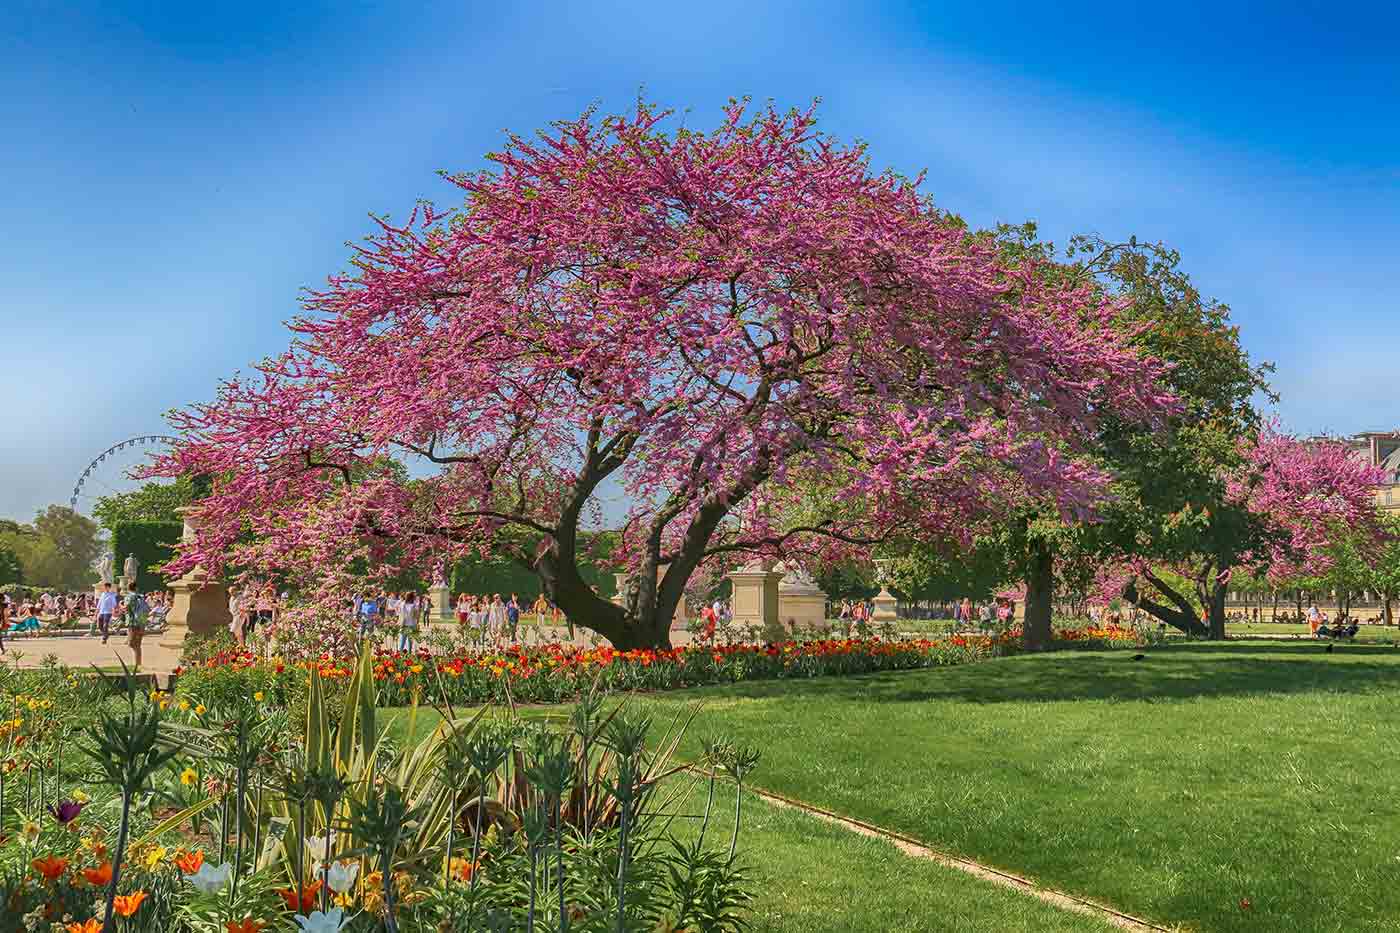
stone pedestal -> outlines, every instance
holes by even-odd
[[[779,582],[783,576],[780,572],[758,566],[751,566],[728,574],[733,590],[731,601],[734,623],[741,626],[752,625],[761,626],[775,624],[779,621]]]
[[[160,647],[178,651],[182,649],[186,635],[192,632],[203,635],[211,633],[221,628],[228,628],[232,620],[228,607],[228,594],[226,586],[220,581],[212,577],[201,567],[197,566],[168,586],[174,594],[171,610],[167,616],[167,628],[158,643]],[[184,522],[182,540],[192,541],[197,527],[194,523],[192,506],[180,509]]]
[[[780,622],[791,630],[798,629],[811,629],[824,626],[826,619],[826,595],[805,572],[798,568],[792,568],[783,575],[778,585],[778,617]]]
[[[619,606],[623,605],[624,601],[624,593],[631,575],[624,572],[618,572],[613,574],[615,579],[615,592],[610,601]]]
[[[429,589],[429,593],[432,609],[431,619],[435,621],[450,621],[453,617],[450,588],[445,584],[434,584]]]
[[[871,617],[872,621],[880,623],[896,621],[898,617],[896,612],[897,598],[890,593],[887,588],[882,588],[881,592],[872,599],[873,608]]]

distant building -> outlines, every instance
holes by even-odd
[[[1376,489],[1376,502],[1379,507],[1388,511],[1400,511],[1400,432],[1365,432],[1343,440],[1357,455],[1371,465],[1381,467],[1385,474],[1383,484]]]

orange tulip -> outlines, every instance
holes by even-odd
[[[316,903],[316,896],[319,892],[322,882],[318,879],[309,884],[302,887],[300,894],[291,888],[278,889],[277,893],[284,901],[288,911],[295,913],[308,913]]]
[[[73,922],[66,925],[67,933],[101,933],[102,929],[102,925],[101,921],[95,918],[91,918],[83,923]]]
[[[202,851],[196,850],[197,851],[180,854],[174,859],[174,863],[181,872],[185,874],[196,874],[204,863],[204,856]]]
[[[96,868],[83,868],[82,873],[83,877],[91,884],[95,886],[103,886],[109,884],[112,878],[113,868],[110,862],[105,862]]]
[[[267,925],[250,917],[246,917],[241,921],[236,921],[230,920],[225,922],[226,933],[257,933]]]
[[[32,863],[33,868],[41,874],[46,881],[53,882],[65,872],[69,861],[50,855],[42,859],[35,859]]]
[[[132,894],[114,897],[114,909],[120,916],[128,918],[135,914],[147,896],[146,891],[138,891]]]

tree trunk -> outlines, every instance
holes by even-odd
[[[1387,593],[1383,598],[1383,607],[1384,623],[1387,627],[1393,624],[1392,609],[1392,597]]]
[[[1054,585],[1053,570],[1053,553],[1049,542],[1043,539],[1033,539],[1029,546],[1029,564],[1026,576],[1027,589],[1023,627],[1023,647],[1029,651],[1042,651],[1049,648],[1052,640],[1052,601]]]
[[[1189,635],[1196,637],[1206,637],[1209,633],[1206,627],[1201,622],[1190,602],[1149,571],[1145,571],[1143,577],[1175,606],[1170,607],[1154,601],[1142,594],[1135,581],[1130,582],[1124,591],[1124,596],[1149,615]]]
[[[1277,612],[1279,601],[1279,591],[1274,590],[1272,599],[1271,622],[1277,622]]]
[[[1209,629],[1209,639],[1214,640],[1225,640],[1225,604],[1227,587],[1224,583],[1215,582],[1207,589],[1208,601]]]

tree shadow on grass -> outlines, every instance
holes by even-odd
[[[1096,653],[1065,651],[1036,656],[1021,656],[955,667],[844,677],[749,682],[701,692],[732,698],[773,699],[802,698],[881,702],[922,702],[948,700],[972,704],[1085,700],[1166,701],[1197,698],[1336,691],[1358,693],[1392,690],[1400,684],[1400,650],[1339,645],[1329,656],[1322,645],[1224,644],[1166,646],[1147,650],[1143,659],[1135,662],[1131,651]]]

